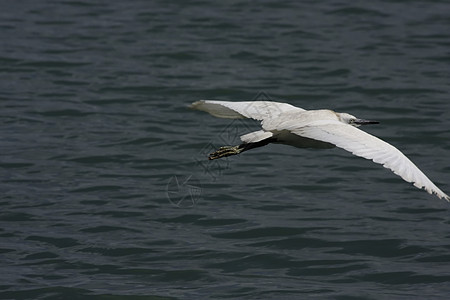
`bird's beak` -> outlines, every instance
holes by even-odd
[[[354,124],[359,125],[377,124],[379,124],[379,122],[377,121],[370,120],[360,119],[356,119],[354,122]]]

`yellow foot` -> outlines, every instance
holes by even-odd
[[[224,146],[222,147],[221,147],[216,151],[210,154],[209,156],[209,160],[218,159],[224,157],[235,155],[236,155],[242,152],[243,149],[238,146]]]

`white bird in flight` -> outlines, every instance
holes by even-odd
[[[216,117],[236,119],[243,118],[250,118],[260,121],[263,129],[240,136],[243,143],[237,146],[223,146],[209,156],[210,160],[238,154],[248,150],[266,145],[270,143],[278,143],[290,145],[300,148],[332,148],[336,146],[364,158],[369,159],[391,170],[406,181],[412,183],[418,188],[424,188],[428,193],[433,194],[450,202],[450,197],[442,191],[412,162],[400,151],[388,143],[357,128],[361,125],[379,123],[374,121],[359,119],[347,113],[340,113],[329,110],[305,110],[286,103],[267,101],[248,101],[236,102],[212,100],[202,100],[192,103],[191,108],[207,112]]]

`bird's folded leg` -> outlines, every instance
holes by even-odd
[[[248,150],[264,146],[272,142],[276,141],[276,140],[272,138],[268,138],[261,141],[250,143],[244,143],[237,146],[225,146],[221,147],[216,151],[210,154],[209,156],[209,160],[218,159],[224,157],[240,154],[241,153]]]
[[[225,146],[221,147],[216,151],[210,154],[208,158],[210,159],[208,160],[218,159],[224,157],[235,155],[239,154],[240,153],[245,149],[239,145],[237,146]]]

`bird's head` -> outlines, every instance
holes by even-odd
[[[368,120],[356,118],[356,117],[347,113],[338,113],[339,120],[344,123],[357,127],[362,126],[360,125],[375,124],[379,124],[379,122],[377,121]]]

